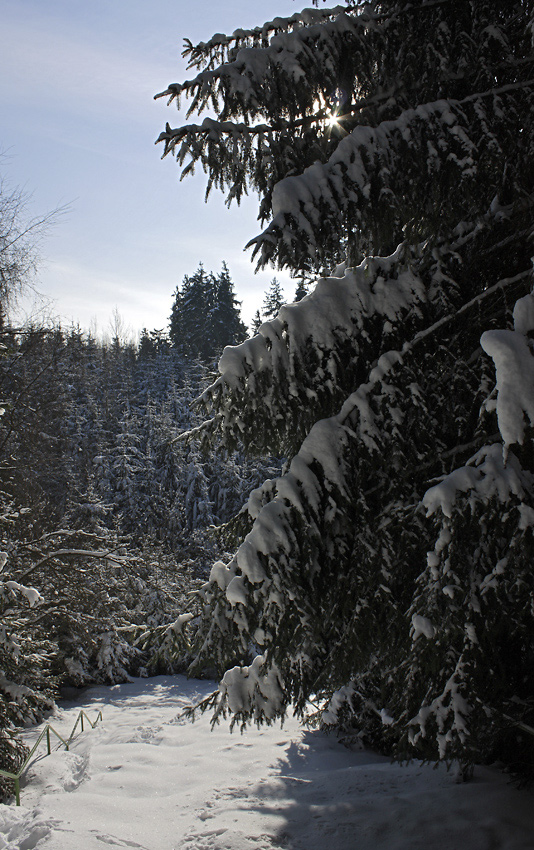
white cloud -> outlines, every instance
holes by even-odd
[[[255,276],[249,253],[242,253],[245,243],[258,233],[256,199],[245,200],[241,210],[227,210],[216,192],[205,206],[203,202],[205,184],[202,174],[178,184],[179,169],[169,161],[160,164],[153,143],[166,121],[179,125],[180,115],[152,97],[170,82],[187,76],[180,54],[184,34],[200,40],[216,31],[257,24],[276,14],[291,14],[297,9],[292,0],[230,0],[204,0],[202,7],[173,0],[151,0],[150,4],[123,0],[2,0],[2,50],[0,54],[0,99],[3,105],[0,150],[10,148],[9,177],[34,191],[35,214],[72,201],[72,208],[44,247],[51,260],[41,273],[40,289],[56,302],[56,313],[87,328],[96,314],[100,327],[106,327],[115,305],[131,327],[162,327],[167,323],[174,288],[202,262],[207,269],[218,271],[223,260],[228,263],[247,323],[262,303],[263,294],[275,273],[271,269]],[[291,299],[295,286],[288,276],[276,273]]]

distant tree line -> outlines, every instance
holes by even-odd
[[[245,461],[241,454],[202,454],[195,443],[182,440],[180,436],[200,423],[191,405],[208,383],[209,368],[225,345],[242,341],[247,335],[226,264],[217,276],[201,267],[175,291],[168,330],[143,331],[138,345],[124,343],[118,330],[108,344],[77,328],[12,326],[3,308],[0,345],[0,767],[10,770],[20,763],[25,751],[8,733],[14,726],[37,721],[63,686],[122,681],[133,673],[178,669],[184,662],[184,651],[175,652],[175,633],[169,626],[184,606],[185,595],[204,581],[212,561],[224,552],[224,533],[217,539],[212,531],[238,513],[247,493],[280,467],[277,461]]]

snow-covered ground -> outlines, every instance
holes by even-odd
[[[214,685],[177,676],[139,680],[125,685],[92,688],[83,694],[83,703],[64,704],[50,722],[68,735],[82,706],[92,718],[102,708],[105,722],[75,739],[70,752],[57,751],[47,758],[43,754],[29,767],[22,793],[22,807],[0,805],[0,850],[101,850],[105,847],[156,850],[404,850],[534,850],[534,794],[514,789],[496,769],[477,768],[473,782],[458,785],[451,774],[415,763],[402,767],[370,752],[348,750],[333,737],[300,728],[292,718],[283,727],[253,728],[242,735],[221,725],[211,732],[207,715],[192,724],[180,717],[184,707],[208,693]]]

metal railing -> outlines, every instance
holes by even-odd
[[[46,737],[47,743],[47,755],[51,755],[51,732],[63,744],[68,752],[78,726],[82,727],[79,731],[84,732],[84,717],[89,724],[92,730],[99,721],[103,721],[102,711],[98,711],[96,719],[92,722],[85,711],[81,710],[78,716],[74,726],[68,738],[63,738],[50,724],[46,724],[25,760],[18,773],[13,773],[0,769],[0,776],[13,780],[15,789],[16,805],[20,807],[20,779],[27,767],[42,740]]]

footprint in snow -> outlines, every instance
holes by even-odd
[[[89,761],[89,757],[70,753],[67,754],[68,764],[68,774],[62,780],[62,786],[65,791],[72,792],[78,788],[84,780],[88,778],[88,773],[87,769]]]
[[[135,728],[133,736],[126,743],[145,743],[157,745],[160,744],[163,737],[161,726],[154,727],[146,726],[139,726]]]
[[[41,841],[49,836],[54,828],[59,825],[59,821],[52,819],[43,819],[39,808],[29,812],[11,809],[5,806],[6,811],[0,813],[0,847],[16,850],[35,850]]]
[[[131,841],[107,834],[99,833],[95,830],[91,830],[97,840],[109,845],[119,847],[126,847],[137,848],[137,850],[149,850],[145,846],[133,841]]]
[[[181,845],[181,850],[218,850],[227,850],[234,847],[244,850],[272,850],[276,847],[280,850],[281,844],[271,836],[265,834],[246,836],[242,832],[225,828],[221,828],[202,832],[190,832],[184,839]]]

